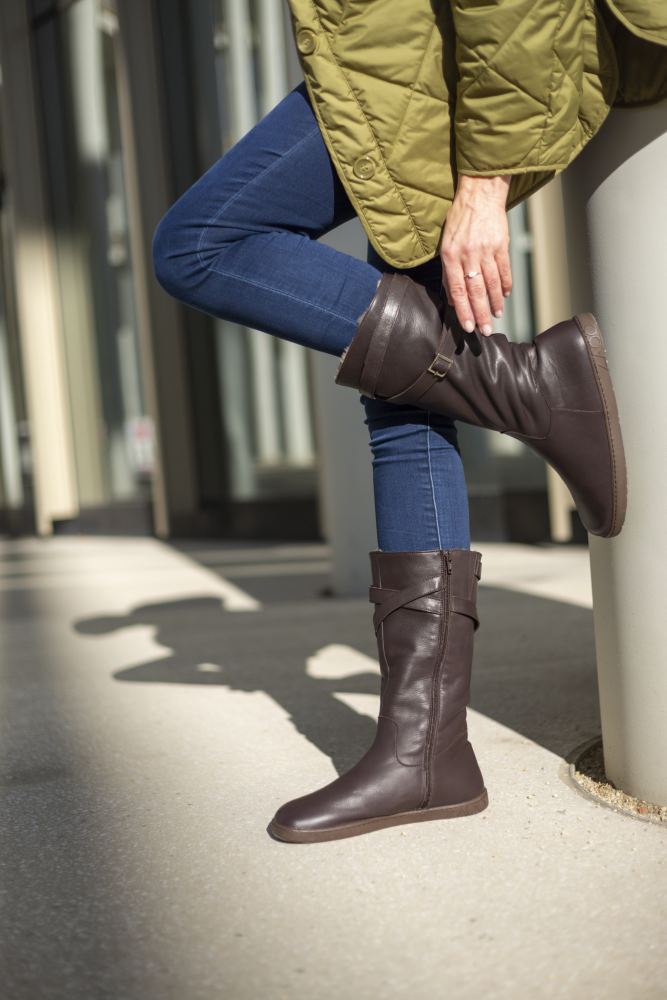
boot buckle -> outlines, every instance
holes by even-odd
[[[444,378],[447,374],[450,368],[453,363],[453,359],[440,353],[436,353],[435,357],[429,366],[427,371],[438,378]],[[444,370],[436,366],[443,362],[447,364]]]

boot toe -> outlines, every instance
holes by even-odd
[[[336,825],[330,809],[325,809],[320,802],[318,791],[288,801],[278,809],[269,826],[270,832],[279,839],[296,839],[323,831]]]

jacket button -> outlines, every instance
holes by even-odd
[[[315,49],[317,45],[317,38],[314,32],[309,29],[305,28],[298,31],[296,39],[297,49],[304,54],[311,54]]]
[[[375,169],[375,165],[371,157],[365,155],[356,159],[353,164],[353,170],[356,176],[362,179],[367,179],[373,176]]]

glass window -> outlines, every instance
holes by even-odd
[[[0,120],[0,530],[33,530],[32,471],[29,431],[24,393],[14,292],[14,276],[12,266],[12,228],[9,216],[8,192],[5,187],[3,160],[4,147],[2,125]]]
[[[316,495],[315,453],[307,351],[301,346],[270,337],[265,333],[220,320],[215,323],[221,418],[227,444],[228,486],[231,500],[264,499],[281,496]],[[202,18],[208,19],[208,53],[213,62],[213,74],[200,73],[194,88],[214,85],[217,149],[204,149],[207,164],[227,150],[288,92],[284,12],[281,4],[240,0],[191,0],[192,44],[198,48],[199,62],[205,57]],[[201,107],[208,103],[202,94]]]
[[[153,428],[145,410],[137,331],[114,57],[114,38],[118,26],[113,8],[102,0],[76,0],[56,13],[35,20],[35,42],[38,56],[48,170],[61,295],[66,360],[70,394],[80,505],[85,508],[132,500],[150,503],[150,483],[153,467]]]

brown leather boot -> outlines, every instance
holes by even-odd
[[[478,625],[476,598],[481,569],[481,553],[460,549],[413,552],[370,552],[373,581],[368,598],[377,605],[374,618],[382,676],[380,710],[374,743],[355,767],[319,790],[282,805],[268,828],[276,839],[301,843],[338,839],[406,823],[470,815],[484,809],[488,803],[487,792],[472,748],[467,737],[466,714],[469,692],[474,630]]]
[[[557,470],[571,491],[584,526],[590,533],[607,537],[619,534],[625,517],[627,486],[625,459],[618,413],[601,331],[592,313],[579,314],[537,335],[531,344],[510,342],[502,332],[486,336],[464,333],[446,302],[404,274],[383,274],[369,308],[359,318],[356,336],[343,355],[335,381],[356,388],[367,396],[416,405],[475,425],[503,432],[528,444]]]

